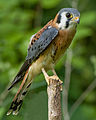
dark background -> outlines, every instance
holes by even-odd
[[[24,101],[23,105],[18,116],[6,116],[6,113],[10,105],[13,98],[17,91],[19,85],[18,85],[8,93],[7,88],[10,82],[11,82],[18,71],[21,65],[25,59],[27,52],[28,45],[31,35],[35,33],[39,30],[50,20],[55,17],[55,16],[60,9],[66,7],[75,7],[80,11],[81,15],[80,23],[77,29],[76,35],[71,45],[70,49],[72,53],[71,68],[71,78],[69,92],[69,97],[68,101],[69,111],[75,102],[95,79],[96,77],[96,0],[0,0],[0,120],[28,120],[47,120],[47,96],[46,87],[47,89],[46,83],[42,74],[36,77],[32,86],[31,87],[30,91],[26,97]],[[84,100],[82,103],[71,116],[71,120],[96,120],[96,82],[91,87],[91,92],[83,96]],[[65,77],[65,70],[66,52],[64,58],[63,56],[56,66],[56,71],[61,80],[64,81]],[[48,74],[51,74],[50,70]],[[63,103],[63,98],[61,102]]]

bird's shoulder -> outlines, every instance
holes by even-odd
[[[35,34],[31,36],[29,45],[28,50],[30,49],[35,42],[36,41],[37,41],[45,30],[50,26],[52,26],[53,20],[50,20],[44,27]]]

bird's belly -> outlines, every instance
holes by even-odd
[[[43,68],[47,71],[53,68],[54,66],[53,60],[51,56],[51,53],[53,53],[49,50],[51,49],[44,51],[44,53],[42,53],[36,61],[34,61],[30,67],[30,71],[32,76],[30,77],[33,77],[40,73],[41,73],[42,68]]]

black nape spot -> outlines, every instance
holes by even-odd
[[[59,14],[57,20],[58,25],[59,24],[61,19],[61,14]]]

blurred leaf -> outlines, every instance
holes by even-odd
[[[42,6],[42,7],[47,9],[52,8],[59,4],[61,0],[42,0],[40,1]]]
[[[91,59],[91,61],[94,67],[94,74],[96,77],[96,56],[92,56]]]
[[[78,30],[76,34],[75,39],[82,39],[89,36],[93,36],[92,35],[93,32],[91,31],[93,30],[87,27],[81,27],[79,28],[78,26]]]
[[[93,104],[96,99],[95,92],[91,92],[90,96],[89,94],[85,101],[90,102],[88,103],[92,102]]]
[[[20,0],[10,0],[8,1],[4,0],[0,0],[0,9],[5,10],[9,10],[16,5],[18,5],[19,1]]]
[[[22,0],[25,1],[27,3],[31,4],[35,4],[40,0]]]
[[[84,58],[79,56],[78,57],[74,57],[72,61],[72,65],[77,68],[80,69],[82,69],[85,65],[86,62]]]
[[[0,110],[0,119],[4,118],[3,117],[3,115],[5,111],[5,109],[1,107]]]
[[[94,27],[96,20],[96,11],[87,11],[89,12],[84,12],[81,16],[80,23],[82,26],[89,25],[87,26],[91,25],[92,26],[93,25]]]

